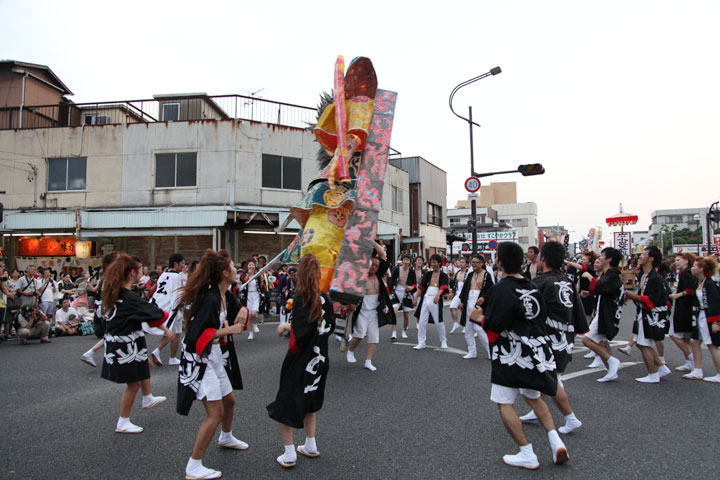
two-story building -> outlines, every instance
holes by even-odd
[[[403,229],[402,250],[426,257],[435,254],[445,255],[448,251],[446,232],[447,218],[447,173],[422,157],[409,157],[391,158],[388,163],[409,173],[409,231]]]
[[[1,224],[3,250],[10,258],[67,265],[76,241],[90,242],[90,263],[96,263],[104,252],[117,249],[140,257],[145,264],[164,264],[171,253],[178,251],[196,260],[206,248],[227,248],[238,261],[255,255],[276,256],[291,242],[299,227],[293,220],[284,231],[278,231],[289,215],[289,207],[299,201],[318,172],[316,157],[319,146],[306,125],[315,121],[316,109],[238,95],[218,97],[202,93],[167,95],[155,95],[152,99],[75,104],[63,96],[32,102],[34,88],[49,88],[45,83],[53,83],[66,94],[71,94],[46,66],[35,66],[36,77],[47,74],[46,82],[25,80],[24,95],[0,108],[0,144],[0,200],[4,205],[4,218]],[[395,252],[400,248],[402,235],[410,231],[409,174],[398,167],[388,166],[377,232]],[[0,62],[0,98],[8,98],[4,91],[15,90],[22,76],[19,66],[30,71],[29,63]],[[45,114],[46,122],[31,121],[29,112],[60,112],[62,107],[69,112],[66,116]]]

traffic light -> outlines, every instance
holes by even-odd
[[[716,223],[720,223],[720,210],[714,210],[710,212],[712,222]]]
[[[540,164],[522,164],[524,165],[519,165],[517,170],[520,174],[524,176],[541,175],[545,173],[544,167]]]

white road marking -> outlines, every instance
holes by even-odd
[[[596,367],[598,368],[587,369],[567,374],[560,375],[563,381],[582,376],[594,373],[603,372],[606,370],[604,367]],[[644,362],[621,362],[618,370],[643,363]]]

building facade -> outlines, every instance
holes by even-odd
[[[417,254],[427,257],[433,254],[446,254],[448,249],[446,233],[447,217],[447,176],[446,172],[423,158],[418,156],[414,157],[391,158],[388,163],[408,173],[409,177],[409,230],[407,234],[403,232],[402,249]]]
[[[305,124],[315,119],[316,109],[236,96],[215,98],[200,94],[162,95],[140,102],[102,102],[69,107],[83,112],[70,117],[70,126],[27,124],[0,129],[1,164],[0,189],[4,209],[2,247],[8,257],[24,259],[41,256],[47,261],[61,263],[68,249],[56,247],[80,240],[91,243],[91,264],[109,250],[121,250],[140,257],[145,265],[165,264],[170,254],[178,250],[191,259],[198,259],[206,248],[227,248],[237,261],[262,254],[270,259],[280,253],[293,239],[299,227],[295,221],[287,222],[290,207],[302,198],[311,180],[318,174],[317,153],[319,146]],[[400,249],[402,235],[410,230],[409,174],[398,167],[388,166],[377,233],[393,248]],[[253,100],[253,118],[236,117],[249,113],[232,107],[239,102]],[[19,106],[4,106],[9,119],[18,118]],[[30,99],[32,88],[27,83],[25,94]],[[64,240],[47,243],[45,236]]]

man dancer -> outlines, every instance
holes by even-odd
[[[643,250],[638,260],[642,273],[637,293],[631,292],[626,292],[627,298],[634,301],[637,307],[637,314],[635,327],[637,331],[635,342],[639,347],[648,372],[647,376],[635,379],[641,383],[659,383],[661,378],[671,373],[668,367],[663,364],[653,348],[653,344],[664,339],[665,329],[668,319],[667,297],[662,278],[656,269],[662,261],[662,254],[657,247],[650,247]]]
[[[407,254],[402,254],[402,264],[393,268],[388,286],[395,295],[397,302],[393,306],[397,317],[399,311],[403,311],[403,326],[401,334],[404,339],[408,338],[407,331],[409,323],[409,312],[413,310],[412,299],[408,291],[416,288],[417,284],[415,273],[415,269],[411,268],[412,258]],[[396,324],[392,324],[392,329],[391,340],[397,339],[396,328]]]
[[[581,292],[581,296],[586,297],[593,295],[597,297],[597,304],[594,317],[589,327],[589,331],[584,335],[582,341],[584,346],[596,353],[608,370],[607,374],[596,380],[602,383],[618,379],[617,373],[620,363],[619,359],[612,356],[609,341],[615,337],[619,330],[619,324],[622,314],[625,297],[625,293],[618,266],[621,259],[621,252],[611,247],[601,250],[601,254],[595,262],[595,270],[601,277],[595,278],[588,272],[583,272],[582,277],[590,281],[589,290]]]
[[[537,258],[539,253],[538,247],[534,246],[529,246],[527,254],[527,261],[523,275],[529,280],[536,278],[540,272],[538,270]]]
[[[547,433],[555,465],[569,461],[567,449],[559,436],[548,408],[541,396],[541,392],[554,397],[557,391],[556,365],[545,327],[546,312],[543,299],[534,284],[522,274],[522,248],[514,242],[504,242],[499,245],[497,263],[503,277],[491,290],[486,302],[486,314],[482,322],[492,344],[491,400],[498,404],[501,418],[510,435],[520,448],[520,452],[514,455],[504,455],[502,461],[508,465],[530,469],[538,469],[539,463],[531,445],[527,439],[514,407],[517,396],[521,394],[536,413]],[[477,307],[470,316],[477,321],[482,317],[483,307]]]
[[[153,295],[151,301],[163,310],[169,313],[169,317],[166,323],[167,328],[175,334],[172,340],[168,339],[160,328],[152,328],[143,323],[143,331],[155,335],[163,335],[156,348],[152,351],[152,362],[159,366],[163,366],[160,356],[160,351],[170,342],[170,354],[169,365],[180,365],[180,360],[176,358],[182,330],[182,312],[178,312],[177,308],[181,294],[180,289],[184,283],[181,273],[186,263],[182,254],[175,253],[169,257],[170,268],[159,277],[156,291]]]
[[[426,332],[428,321],[433,321],[436,325],[441,344],[440,348],[444,349],[448,348],[446,338],[446,334],[443,319],[443,303],[442,296],[449,291],[448,278],[447,274],[441,271],[441,263],[442,259],[439,255],[435,254],[430,257],[430,264],[431,270],[425,273],[422,278],[415,297],[416,303],[418,295],[423,294],[414,316],[418,319],[418,343],[413,349],[418,350],[426,348]]]
[[[568,364],[572,359],[574,340],[576,333],[585,333],[588,329],[587,322],[581,300],[573,282],[561,270],[566,253],[565,247],[557,241],[549,241],[543,245],[539,258],[538,263],[543,273],[536,278],[533,282],[538,288],[547,308],[546,317],[546,328],[550,338],[557,369],[558,379],[557,395],[553,399],[558,408],[565,417],[566,421],[565,425],[557,429],[560,433],[567,434],[581,427],[582,423],[576,417],[570,405],[569,399],[564,389],[563,383],[559,375],[564,372]],[[519,419],[522,421],[529,421],[538,419],[533,410]]]
[[[354,352],[363,338],[367,337],[365,368],[373,372],[378,370],[372,363],[379,339],[379,327],[388,323],[384,314],[380,320],[377,307],[386,308],[388,315],[391,319],[389,323],[394,323],[394,313],[387,288],[382,278],[387,271],[386,252],[382,245],[374,241],[374,247],[377,254],[371,260],[371,264],[368,274],[366,292],[358,310],[355,305],[348,305],[348,311],[354,311],[352,339],[349,344],[346,356],[349,363],[356,363]]]
[[[465,359],[470,359],[477,358],[477,346],[475,338],[477,336],[486,352],[489,359],[490,357],[490,350],[488,336],[484,329],[470,318],[470,314],[476,306],[482,306],[487,294],[494,284],[493,278],[489,271],[485,268],[484,257],[478,254],[472,257],[471,261],[473,270],[468,275],[466,279],[460,296],[461,310],[461,322],[464,326],[464,334],[468,349],[468,354],[462,357]]]
[[[461,296],[466,278],[469,272],[466,258],[462,255],[458,261],[459,268],[453,268],[453,276],[449,276],[449,280],[454,286],[455,294],[451,302],[450,311],[452,317],[453,323],[450,333],[451,335],[460,328],[460,324],[465,322],[458,318],[458,308],[462,311],[461,304],[462,306]]]

